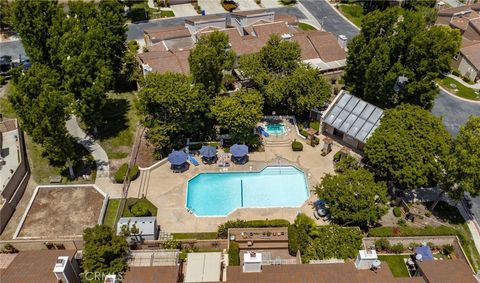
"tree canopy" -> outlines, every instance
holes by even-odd
[[[145,116],[144,125],[148,128],[147,133],[147,137],[154,146],[164,154],[170,152],[172,148],[178,148],[184,146],[187,138],[197,135],[204,129],[209,120],[205,116],[207,112],[210,99],[205,93],[201,91],[197,85],[193,85],[190,78],[182,74],[174,73],[166,73],[164,74],[152,73],[146,76],[141,89],[138,94],[138,108],[140,113]]]
[[[210,94],[213,98],[219,91],[221,86],[224,70],[230,70],[233,66],[235,56],[234,52],[230,49],[229,45],[228,34],[221,32],[215,31],[209,34],[201,36],[194,48],[190,53],[188,60],[189,61],[190,71],[194,82],[200,84],[206,92]]]
[[[444,26],[427,27],[423,14],[412,10],[402,10],[398,8],[391,8],[383,12],[375,11],[370,13],[363,18],[360,34],[353,39],[349,46],[345,78],[346,87],[355,95],[382,108],[391,108],[402,103],[407,103],[417,105],[427,109],[432,108],[432,103],[438,91],[437,87],[433,81],[443,73],[450,70],[450,61],[459,50],[461,39],[460,31]]]
[[[365,148],[365,154],[369,163],[380,177],[395,181],[404,188],[414,189],[422,186],[433,185],[440,181],[450,151],[452,140],[450,135],[446,130],[440,119],[418,106],[404,104],[392,109],[386,110],[379,126],[367,141]]]
[[[248,136],[252,133],[255,126],[260,120],[262,117],[263,98],[259,92],[251,89],[241,89],[240,91],[231,96],[220,96],[215,99],[215,102],[211,108],[213,115],[217,121],[219,126],[228,129],[231,135],[236,139],[244,142]]]
[[[462,193],[457,195],[459,197],[463,196],[463,192],[467,192],[474,196],[478,196],[480,193],[480,116],[471,116],[467,122],[460,129],[459,133],[454,142],[452,159],[453,157],[453,168],[448,173],[455,176],[455,180],[458,186],[459,187],[454,190]]]
[[[126,28],[126,20],[123,14],[123,6],[117,1],[100,1],[99,3],[76,1],[69,3],[69,11],[65,13],[62,6],[55,1],[38,1],[18,0],[13,3],[13,23],[16,30],[20,35],[27,54],[32,62],[47,66],[60,75],[57,90],[73,95],[76,102],[74,109],[89,128],[93,129],[102,123],[101,111],[106,101],[105,92],[113,87],[114,78],[119,74],[123,64],[123,57],[125,52]]]
[[[319,198],[327,202],[333,219],[342,224],[366,226],[374,224],[387,212],[386,204],[387,200],[387,188],[385,182],[375,182],[373,173],[365,169],[361,168],[356,170],[349,169],[338,175],[332,175],[328,174],[323,177],[321,183],[316,187],[316,191]]]
[[[82,263],[83,269],[87,272],[99,272],[105,274],[117,274],[125,272],[128,266],[127,265],[128,245],[124,237],[115,235],[115,231],[111,227],[104,225],[97,225],[92,228],[86,228],[83,233],[83,239],[85,243],[83,251],[83,259]]]
[[[272,81],[267,87],[265,93],[265,99],[266,101],[272,109],[284,109],[288,113],[292,113],[299,116],[302,116],[313,108],[322,106],[331,96],[331,84],[320,74],[319,70],[309,66],[303,65],[294,69],[294,70],[291,74]]]

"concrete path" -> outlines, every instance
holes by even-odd
[[[475,89],[480,89],[480,82],[478,82],[475,84],[470,84],[466,82],[461,78],[452,74],[448,74],[447,76],[454,79],[458,82],[467,87]]]
[[[79,143],[89,151],[95,160],[97,167],[97,178],[109,178],[109,160],[107,155],[104,149],[91,137],[86,134],[79,126],[75,116],[73,114],[70,119],[66,122],[66,126],[67,130],[75,139]]]
[[[464,205],[463,202],[458,202],[457,207],[462,215],[464,219],[465,219],[473,239],[476,248],[480,253],[480,227],[476,219],[475,218],[468,210]]]

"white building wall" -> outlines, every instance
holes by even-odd
[[[464,76],[468,77],[470,80],[475,81],[478,75],[478,70],[476,70],[474,66],[469,63],[466,59],[462,58],[461,60],[458,68],[461,75]]]

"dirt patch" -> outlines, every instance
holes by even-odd
[[[41,237],[39,238],[73,236],[82,235],[83,229],[94,226],[98,221],[102,207],[104,198],[94,187],[64,187],[62,188],[40,188],[28,213],[18,237]]]
[[[144,135],[141,140],[141,141],[138,153],[137,158],[136,164],[141,167],[148,167],[156,163],[158,160],[155,159],[153,153],[154,155],[154,148],[146,139]]]

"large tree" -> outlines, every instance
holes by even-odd
[[[126,20],[123,14],[123,6],[117,1],[101,1],[97,4],[92,2],[74,1],[70,3],[68,13],[63,12],[63,6],[58,5],[57,1],[39,1],[17,0],[13,6],[13,16],[15,29],[19,32],[27,54],[33,62],[48,66],[60,75],[58,89],[72,94],[77,102],[74,104],[75,110],[89,128],[93,129],[103,122],[101,112],[106,101],[105,92],[113,87],[114,78],[119,74],[122,68],[125,49],[126,31]]]
[[[455,177],[453,180],[455,183],[447,181],[445,185],[451,186],[448,191],[451,197],[458,199],[462,197],[464,192],[468,192],[472,196],[478,196],[480,193],[480,116],[471,116],[467,122],[460,129],[459,133],[454,142],[452,158],[452,164],[447,173]]]
[[[443,26],[428,27],[422,14],[415,11],[392,8],[383,12],[375,11],[368,14],[362,22],[362,29],[359,35],[354,38],[349,46],[345,78],[346,87],[354,94],[382,108],[390,108],[403,103],[415,104],[427,109],[431,108],[438,90],[433,80],[439,77],[442,72],[450,71],[450,62],[459,49],[461,40],[459,31]]]
[[[214,104],[211,109],[213,115],[217,121],[219,126],[228,129],[231,135],[237,140],[244,142],[248,136],[252,133],[255,126],[260,120],[262,117],[263,98],[259,92],[251,89],[243,89],[231,96],[221,96],[216,98]]]
[[[144,125],[148,127],[147,136],[150,141],[163,154],[170,152],[172,148],[177,148],[185,145],[187,137],[198,136],[203,130],[208,122],[206,115],[210,99],[205,93],[200,90],[198,86],[194,85],[189,77],[182,74],[174,73],[159,74],[157,73],[150,73],[144,80],[142,88],[138,94],[138,108],[141,114],[145,116]]]
[[[114,230],[110,227],[105,225],[97,225],[92,228],[86,228],[83,233],[83,238],[85,245],[83,251],[83,257],[82,266],[85,272],[97,272],[105,274],[117,274],[125,272],[128,266],[127,264],[128,246],[125,237],[116,235]]]
[[[319,70],[307,65],[303,65],[298,67],[290,74],[273,81],[267,86],[265,93],[265,100],[271,110],[276,110],[279,112],[293,113],[298,116],[302,116],[313,108],[322,106],[331,96],[331,84],[320,74]]]
[[[189,61],[190,71],[194,82],[200,84],[206,92],[213,98],[219,91],[221,86],[224,70],[231,70],[235,56],[234,52],[230,49],[228,35],[225,33],[216,31],[206,35],[201,36],[194,48],[190,53],[188,60]]]
[[[404,104],[392,109],[386,110],[379,126],[367,141],[365,148],[365,152],[368,162],[379,176],[388,180],[394,180],[402,187],[412,189],[429,185],[434,185],[441,181],[450,150],[452,141],[451,136],[446,130],[440,119],[418,106]]]
[[[328,204],[333,219],[341,224],[367,226],[374,224],[387,212],[386,204],[387,200],[387,188],[385,182],[375,182],[373,173],[365,169],[362,168],[354,170],[350,169],[341,174],[335,175],[328,174],[322,178],[321,183],[316,187],[316,191],[319,198],[325,200]]]
[[[73,177],[72,164],[72,160],[76,158],[73,139],[68,133],[65,126],[65,121],[69,116],[70,105],[72,101],[71,96],[66,92],[59,90],[60,77],[58,73],[53,70],[46,65],[34,63],[30,69],[23,75],[14,78],[15,84],[9,99],[21,121],[22,127],[32,138],[33,141],[42,145],[44,155],[48,158],[51,163],[58,165],[62,165],[68,162],[71,177]]]

